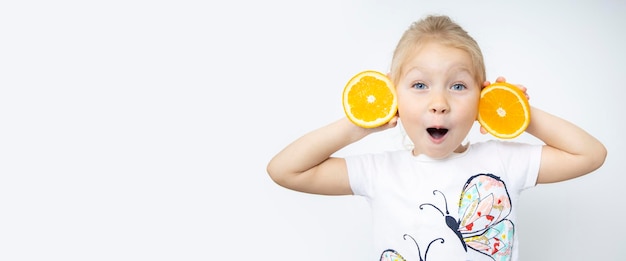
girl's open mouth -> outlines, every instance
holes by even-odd
[[[449,129],[441,128],[427,128],[427,131],[431,137],[437,140],[441,139],[442,138],[447,134],[448,130]]]

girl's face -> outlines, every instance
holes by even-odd
[[[434,42],[427,42],[413,52],[402,67],[401,74],[397,85],[398,113],[404,128],[414,145],[413,155],[424,154],[432,158],[444,158],[455,152],[461,152],[466,149],[461,144],[471,129],[476,118],[481,87],[476,81],[471,69],[473,68],[469,54],[461,49],[451,47]]]

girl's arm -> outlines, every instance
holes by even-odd
[[[537,184],[546,183],[550,183],[568,180],[587,174],[602,166],[606,157],[607,153],[606,149],[601,142],[579,127],[563,119],[531,106],[531,122],[525,131],[546,143],[542,149],[541,163],[537,180]],[[516,85],[526,94],[527,89],[522,85]],[[504,82],[507,80],[503,77],[498,77],[496,82]],[[481,133],[486,134],[487,132],[481,127]],[[490,82],[486,81],[483,86],[488,86]]]
[[[347,118],[343,118],[326,126],[306,134],[289,145],[272,158],[267,167],[267,171],[273,181],[282,186],[294,190],[309,193],[329,195],[353,195],[349,182],[346,164],[343,158],[330,157],[331,155],[346,146],[363,138],[371,133],[393,127],[397,124],[397,116],[386,125],[373,129],[365,129],[352,124]]]
[[[535,108],[531,108],[531,121],[526,131],[530,134],[542,140],[545,144],[542,150],[541,161],[537,183],[549,183],[562,181],[575,178],[591,172],[602,166],[606,157],[607,153],[606,149],[602,143],[579,127],[565,120]]]

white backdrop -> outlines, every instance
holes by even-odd
[[[430,13],[449,14],[476,38],[484,51],[490,81],[501,75],[528,86],[531,104],[576,123],[603,141],[610,152],[604,166],[590,175],[562,183],[538,186],[522,195],[519,229],[522,260],[625,260],[626,230],[622,223],[623,192],[624,130],[626,54],[626,4],[622,1],[589,1],[575,4],[568,1],[543,1],[506,4],[501,1],[277,1],[139,1],[63,1],[6,1],[0,4],[0,260],[212,260],[216,259],[271,260],[372,260],[369,210],[364,200],[357,197],[330,197],[291,192],[271,182],[264,169],[273,155],[298,136],[344,116],[340,102],[341,88],[353,74],[365,69],[386,71],[397,40],[410,23]],[[337,155],[400,148],[403,137],[398,128],[369,137],[341,151]],[[473,129],[469,141],[489,139]],[[519,141],[538,142],[524,133]]]

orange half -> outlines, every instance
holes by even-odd
[[[511,139],[517,137],[525,131],[530,122],[530,106],[525,94],[517,87],[511,84],[502,82],[496,82],[486,87],[481,91],[481,95],[479,103],[478,116],[478,121],[485,130],[496,137],[504,139]]]
[[[372,128],[381,126],[390,121],[397,111],[397,105],[395,88],[393,84],[387,76],[379,71],[367,70],[359,73],[352,77],[344,87],[342,98],[343,108],[348,119],[356,125],[366,128]]]

